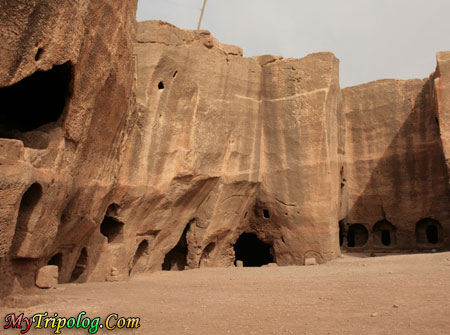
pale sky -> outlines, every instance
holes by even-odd
[[[340,79],[342,87],[360,84],[379,79],[395,78],[399,79],[424,78],[434,71],[436,66],[435,55],[437,51],[450,50],[450,0],[208,0],[201,29],[207,29],[223,43],[238,45],[244,50],[244,57],[268,54],[299,58],[314,52],[331,51],[340,59]],[[158,19],[171,23],[182,29],[196,29],[203,0],[139,0],[137,16],[138,21]]]

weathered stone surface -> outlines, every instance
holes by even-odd
[[[43,267],[42,267],[37,271],[36,276],[36,281],[35,283],[37,287],[46,289],[47,288],[55,288],[58,284],[58,266],[52,265],[48,265]]]
[[[305,265],[308,266],[313,265],[317,265],[317,263],[316,258],[312,257],[310,258],[306,258],[305,261]]]
[[[271,244],[277,264],[304,264],[304,254],[312,249],[318,253],[322,262],[339,255],[337,236],[339,173],[337,116],[340,111],[340,96],[337,59],[330,53],[315,54],[300,60],[266,56],[259,58],[245,58],[224,52],[224,47],[204,32],[182,31],[163,22],[140,22],[135,49],[138,65],[136,123],[130,130],[122,158],[117,203],[130,203],[121,211],[121,219],[128,225],[133,226],[139,235],[145,235],[145,231],[157,232],[152,248],[148,265],[150,269],[159,269],[167,253],[176,246],[184,231],[187,242],[177,248],[183,248],[190,268],[213,265],[228,266],[234,262],[233,245],[242,232],[255,232],[263,242]],[[212,40],[211,45],[205,45],[205,40]],[[204,250],[213,243],[212,250]]]
[[[398,81],[388,80],[340,90],[338,60],[330,53],[316,53],[299,60],[267,55],[245,59],[241,48],[220,43],[207,31],[184,31],[161,21],[140,22],[135,36],[136,1],[89,0],[81,1],[28,2],[13,7],[9,2],[0,3],[0,97],[6,107],[0,119],[0,296],[33,287],[35,270],[49,264],[59,266],[59,281],[121,280],[143,271],[192,269],[213,266],[230,266],[236,261],[235,244],[244,232],[256,237],[258,251],[266,264],[303,265],[312,259],[319,264],[339,256],[339,226],[344,246],[350,241],[358,249],[442,249],[448,246],[449,210],[448,159],[450,53],[439,53],[437,72],[427,80]]]
[[[362,224],[354,229],[356,236],[356,243],[349,242],[351,247],[375,248],[414,249],[418,247],[416,243],[416,223],[423,219],[428,218],[439,221],[442,229],[437,245],[442,247],[448,242],[445,232],[450,228],[449,195],[448,177],[440,134],[440,121],[435,114],[433,98],[433,88],[430,80],[382,80],[343,90],[343,103],[346,122],[346,166],[344,187],[348,197],[348,215],[345,221],[346,230],[349,231],[352,224]],[[367,237],[363,236],[363,229],[367,229]],[[348,246],[348,241],[344,241],[344,246]],[[383,243],[382,234],[386,235]]]
[[[132,43],[134,38],[136,1],[91,0],[87,1],[1,1],[0,6],[0,98],[2,105],[0,120],[0,239],[0,296],[34,286],[34,277],[36,270],[46,264],[55,254],[62,253],[60,271],[61,281],[69,281],[82,248],[88,245],[94,231],[99,228],[98,220],[104,215],[118,169],[118,155],[121,139],[124,134],[123,124],[127,114],[133,81]],[[89,246],[86,280],[95,264],[94,247]]]
[[[434,112],[439,121],[440,133],[446,160],[447,169],[449,172],[450,164],[450,52],[439,52],[437,55],[437,69],[434,75],[432,76],[435,92],[434,96],[435,100],[435,107]]]

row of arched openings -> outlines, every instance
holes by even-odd
[[[365,225],[357,223],[349,225],[347,229],[342,221],[339,224],[339,231],[340,245],[350,248],[363,247],[368,243],[370,235],[373,237],[373,243],[374,247],[394,247],[397,243],[397,228],[390,222],[384,219],[384,220],[379,221],[374,225],[370,234],[369,231]],[[438,221],[431,218],[424,218],[416,223],[415,232],[416,242],[417,246],[436,245],[443,241],[443,230],[441,225]]]

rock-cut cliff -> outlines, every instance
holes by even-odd
[[[269,55],[246,58],[240,48],[218,42],[208,31],[184,31],[162,21],[135,22],[136,1],[89,0],[81,1],[28,2],[20,5],[0,3],[0,96],[3,104],[0,119],[0,297],[34,287],[35,273],[47,264],[58,266],[58,282],[80,282],[94,280],[123,280],[141,271],[180,270],[211,266],[231,266],[242,260],[244,265],[302,265],[308,262],[324,263],[337,257],[341,249],[387,251],[448,249],[449,213],[450,53],[438,53],[438,69],[427,80],[384,80],[341,90],[339,86],[339,61],[330,53],[316,53],[301,59],[286,59]]]
[[[165,257],[177,244],[180,238],[185,239],[187,247],[180,259],[165,260],[193,268],[204,265],[229,267],[235,260],[234,245],[241,234],[249,233],[271,247],[269,256],[280,265],[303,264],[306,256],[315,257],[319,263],[335,258],[339,254],[337,227],[339,207],[340,164],[338,119],[342,110],[338,74],[338,60],[330,53],[315,54],[302,59],[283,59],[270,56],[243,58],[241,49],[219,43],[206,31],[183,31],[166,23],[153,21],[139,23],[135,47],[136,71],[136,106],[133,125],[128,132],[128,140],[121,157],[119,178],[120,192],[115,201],[121,205],[120,219],[131,238],[149,239],[149,267],[159,269]]]

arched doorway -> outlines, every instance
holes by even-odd
[[[63,261],[63,256],[61,252],[59,252],[51,257],[47,264],[50,265],[54,265],[58,267],[58,282],[62,281],[61,280],[61,277]]]
[[[70,279],[70,282],[76,282],[86,270],[88,261],[88,256],[86,248],[83,248],[80,253],[80,255],[75,266]]]
[[[144,241],[141,241],[137,248],[133,258],[131,264],[129,271],[129,276],[131,276],[133,272],[141,272],[145,271],[146,261],[146,259],[148,255],[149,244],[147,240],[142,240]]]
[[[396,245],[396,230],[395,226],[388,221],[384,219],[379,221],[374,225],[373,230],[373,239],[375,247],[390,247]]]
[[[28,227],[33,213],[43,194],[42,186],[36,182],[31,185],[26,191],[23,195],[21,201],[18,214],[14,237],[12,243],[12,253],[14,257],[22,257],[24,256],[20,249],[22,245],[27,237],[28,232],[29,228]]]
[[[235,256],[235,260],[242,260],[245,267],[257,267],[271,263],[274,261],[273,256],[271,253],[272,247],[270,244],[265,243],[258,239],[257,235],[253,233],[243,233],[236,242],[234,246]]]
[[[443,237],[443,233],[441,224],[436,220],[429,218],[425,218],[416,223],[416,241],[418,245],[434,245],[438,244],[442,241]]]
[[[109,216],[105,216],[100,226],[100,231],[106,238],[107,236],[108,243],[113,243],[122,242],[123,238],[123,228],[124,224],[114,218]]]
[[[181,237],[176,246],[166,254],[162,268],[163,271],[171,271],[169,270],[181,271],[185,269],[187,265],[188,248],[187,237],[187,233],[189,229],[190,225],[189,223],[185,228]]]
[[[360,224],[353,224],[349,226],[347,236],[347,246],[350,248],[358,247],[362,247],[367,243],[368,239],[368,231],[366,227],[364,225]]]

